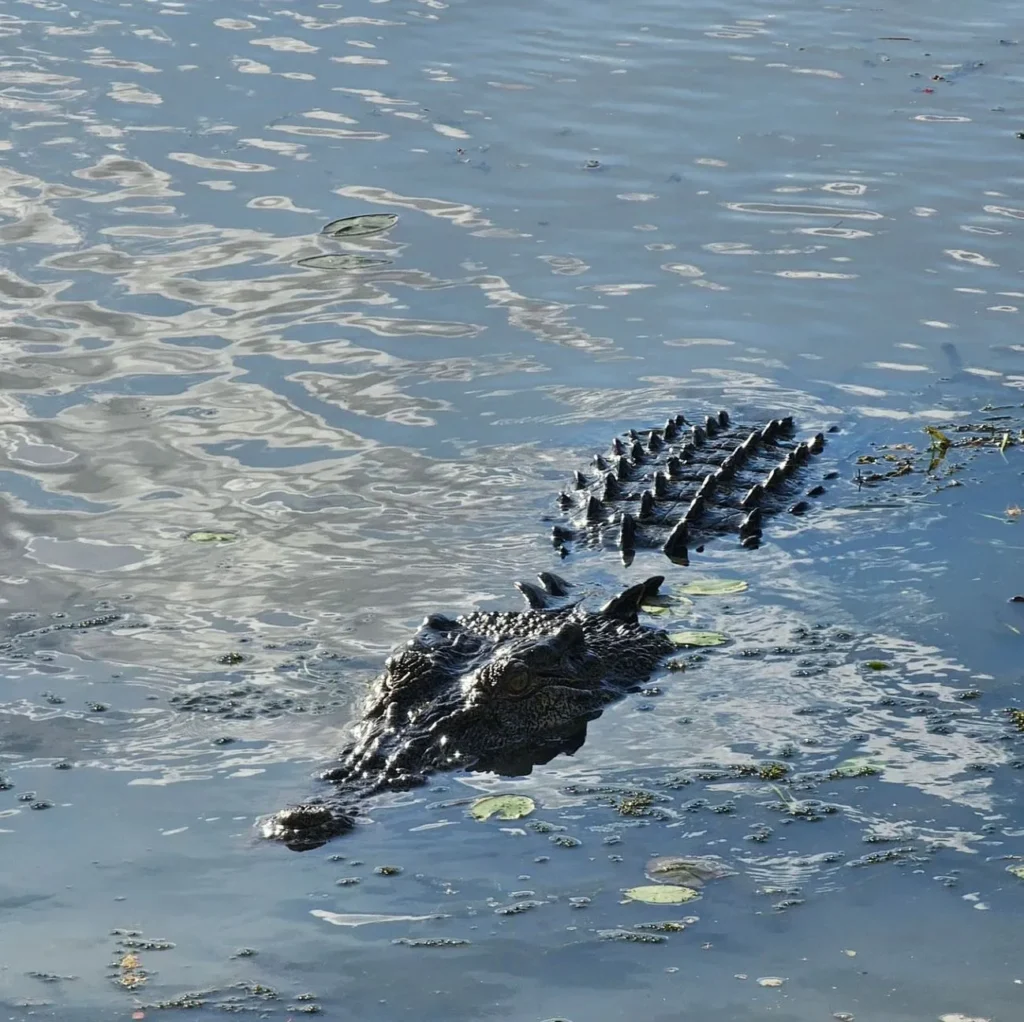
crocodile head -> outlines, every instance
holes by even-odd
[[[642,681],[671,646],[664,633],[639,625],[636,610],[646,594],[657,589],[660,577],[631,588],[595,613],[576,606],[515,612],[479,612],[456,619],[431,614],[408,642],[386,660],[384,672],[373,682],[360,720],[338,763],[320,776],[338,786],[331,799],[282,810],[264,826],[264,833],[295,847],[312,847],[352,826],[351,810],[336,811],[346,796],[349,803],[380,791],[404,789],[423,784],[430,773],[460,768],[522,776],[561,752],[576,751],[585,736],[587,723],[631,685]]]

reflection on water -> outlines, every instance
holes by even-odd
[[[1019,592],[1020,448],[980,457],[940,491],[915,476],[863,494],[855,460],[874,444],[920,443],[920,427],[1019,408],[1024,371],[1018,333],[1019,125],[1007,119],[1019,48],[1010,25],[971,21],[947,3],[889,13],[788,2],[767,12],[647,2],[615,10],[529,2],[501,12],[474,2],[234,5],[25,2],[1,13],[0,300],[0,660],[0,833],[8,865],[7,1013],[87,1018],[210,986],[209,1002],[253,1006],[252,982],[280,987],[279,1017],[314,1002],[368,1015],[628,1018],[667,1018],[685,976],[688,1001],[709,1018],[918,1017],[1012,1015],[1019,991],[1004,929],[1023,890],[1000,856],[1019,854],[1017,741],[1001,709],[1017,703],[1022,619],[1007,597]],[[697,669],[659,679],[661,698],[629,697],[594,723],[585,748],[515,783],[474,776],[392,800],[338,849],[351,889],[322,857],[284,858],[251,838],[253,817],[308,792],[307,772],[335,748],[376,665],[426,612],[510,604],[513,580],[558,564],[541,521],[565,477],[618,430],[722,406],[745,418],[787,410],[809,430],[840,425],[827,454],[839,473],[819,514],[774,525],[756,554],[712,545],[691,570],[750,580],[743,599],[698,601],[686,627],[718,627],[734,641]],[[599,940],[594,934],[650,918],[617,903],[650,854],[681,847],[738,863],[743,881],[707,890],[693,929],[657,947]],[[666,789],[665,820],[627,820],[566,785],[656,784],[668,774],[777,758],[796,772],[825,772],[859,756],[884,772],[792,794],[840,807],[817,823],[766,806],[779,798],[761,779],[726,777]],[[565,849],[533,830],[476,826],[438,802],[512,783],[586,847]],[[116,928],[139,928],[178,947],[138,953],[153,977],[136,991],[104,978]],[[566,567],[575,581],[611,588],[632,575],[610,557],[581,552]],[[427,920],[333,928],[311,910]],[[492,910],[534,886],[540,907],[506,918]],[[870,871],[845,865],[868,851],[913,848]],[[829,649],[800,647],[820,623],[848,634]],[[430,951],[389,941],[426,935],[472,942]],[[372,216],[380,230],[321,233],[331,221]],[[380,990],[397,953],[408,982]],[[406,866],[387,879],[349,860]],[[194,695],[213,713],[173,709]],[[754,985],[769,974],[788,978],[779,990]]]

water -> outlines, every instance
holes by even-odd
[[[4,637],[38,629],[2,654],[0,767],[14,788],[1,794],[0,994],[7,1018],[120,1019],[204,989],[189,1018],[219,1018],[228,1005],[286,1019],[315,1003],[328,1018],[507,1019],[755,1019],[1017,1017],[1024,992],[1014,941],[1023,888],[1002,857],[1022,854],[1016,744],[1000,711],[1020,696],[1019,521],[1003,511],[1022,502],[1019,449],[979,457],[955,488],[906,504],[902,479],[866,510],[854,461],[874,443],[920,442],[920,427],[1021,403],[1020,266],[1019,20],[1004,8],[914,4],[899,11],[835,5],[728,6],[427,3],[278,4],[94,3],[80,9],[44,0],[4,8],[0,161],[0,483]],[[254,838],[253,819],[311,791],[309,773],[337,747],[377,664],[426,612],[512,605],[511,580],[553,567],[590,586],[611,588],[646,567],[587,552],[560,566],[539,522],[568,474],[619,430],[697,407],[795,414],[806,430],[839,425],[828,454],[842,472],[817,515],[772,527],[759,553],[712,547],[692,571],[750,580],[741,598],[698,600],[687,626],[721,628],[734,640],[698,670],[658,678],[661,698],[629,697],[592,724],[584,748],[516,780],[457,775],[382,804],[353,836],[302,857]],[[794,770],[827,770],[855,755],[885,765],[881,777],[829,781],[811,795],[842,807],[814,824],[769,807],[778,796],[756,777],[664,787],[664,778],[704,761],[764,760],[790,751]],[[686,906],[621,905],[651,854],[719,854],[739,870]],[[249,685],[277,695],[280,713],[247,721],[175,711],[173,696]],[[567,785],[648,784],[668,819],[632,819]],[[529,793],[539,810],[517,824],[474,823],[459,800],[490,790]],[[598,931],[693,915],[700,919],[658,945],[602,940]],[[394,230],[340,242],[318,233],[338,216],[396,212]],[[364,257],[332,269],[305,269],[298,261],[329,253]],[[822,624],[846,630],[825,653],[804,647]],[[901,861],[850,867],[866,853],[908,847]],[[798,653],[748,658],[740,650],[796,642]],[[401,938],[470,941],[446,948],[394,945]],[[815,675],[793,669],[800,656],[831,664]],[[533,909],[505,915],[518,893]]]

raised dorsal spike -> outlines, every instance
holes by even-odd
[[[607,617],[624,619],[631,622],[635,622],[641,605],[647,600],[656,595],[661,584],[664,580],[664,576],[655,576],[629,588],[612,599],[601,608],[599,612]]]
[[[759,505],[764,495],[764,489],[761,484],[755,484],[746,493],[740,503],[740,506],[745,509],[749,509]]]
[[[743,539],[751,535],[759,534],[762,530],[762,526],[763,516],[760,508],[754,508],[745,516],[740,525],[739,530],[740,539]]]
[[[635,441],[639,438],[639,434],[635,428],[630,428],[626,434],[631,441]]]
[[[605,477],[604,482],[604,488],[602,498],[603,501],[613,501],[621,498],[621,487],[618,480],[615,475],[609,472]]]
[[[681,475],[683,466],[679,456],[673,455],[666,460],[666,472],[669,477],[676,477]]]
[[[669,442],[673,441],[679,436],[679,428],[674,419],[669,418],[666,423],[663,430],[664,439]]]
[[[739,449],[743,451],[744,457],[748,456],[755,452],[760,445],[761,439],[761,434],[756,431],[750,433],[742,443]]]
[[[692,429],[692,442],[695,447],[701,446],[706,441],[706,431],[700,426],[695,425]]]
[[[630,456],[634,462],[638,464],[643,462],[645,459],[645,452],[642,444],[637,439],[633,444],[630,450]]]
[[[655,473],[653,481],[653,489],[655,497],[659,499],[664,499],[668,497],[670,489],[668,480],[666,476],[663,472],[659,471]]]
[[[568,494],[564,492],[560,492],[556,499],[559,506],[562,510],[567,510],[573,506],[573,498]]]
[[[654,508],[655,499],[653,493],[649,490],[645,490],[641,496],[639,511],[638,516],[641,521],[650,518]]]
[[[587,521],[597,521],[603,518],[604,514],[603,506],[600,500],[595,496],[591,495],[587,503],[586,514]]]
[[[550,595],[538,586],[532,583],[522,581],[518,581],[514,583],[517,590],[523,595],[531,609],[543,609],[547,607],[549,602],[548,597]]]
[[[746,549],[756,549],[759,547],[761,539],[761,534],[756,534],[745,537],[741,541],[741,546]]]
[[[647,450],[652,453],[656,453],[662,449],[665,445],[661,435],[652,429],[647,446]]]
[[[777,420],[780,430],[785,433],[791,433],[794,428],[794,420],[792,415],[787,415]]]
[[[825,438],[823,434],[819,432],[812,439],[809,443],[808,446],[810,453],[815,455],[819,454],[824,450],[825,442]]]
[[[779,431],[778,427],[777,420],[771,420],[760,430],[760,438],[765,442],[770,443],[774,441]]]
[[[686,558],[687,550],[689,535],[688,523],[684,520],[680,520],[667,538],[663,546],[663,552],[670,558]]]
[[[715,436],[718,431],[718,421],[716,417],[710,415],[706,417],[704,427],[706,434],[710,437]]]
[[[695,455],[695,446],[691,443],[686,443],[680,450],[679,455],[682,461],[687,464],[692,462]]]
[[[721,428],[725,429],[729,427],[731,422],[729,414],[724,410],[720,410],[718,414],[718,421]]]
[[[544,571],[539,573],[538,579],[546,592],[553,596],[562,597],[567,596],[572,584],[556,574],[551,572]]]
[[[573,530],[556,524],[552,529],[552,541],[555,546],[560,546],[567,542],[571,542],[575,537]]]
[[[616,477],[621,481],[625,481],[630,479],[632,475],[632,463],[625,457],[620,457],[616,459],[615,471]]]
[[[620,437],[614,437],[612,444],[612,451],[615,456],[623,456],[626,452],[626,447]]]
[[[764,483],[765,490],[774,490],[781,487],[785,480],[784,472],[778,467],[774,467],[768,474]]]
[[[597,470],[603,472],[607,470],[608,466],[607,460],[600,454],[596,454],[593,459],[592,464]]]
[[[791,475],[798,468],[799,462],[795,449],[789,452],[779,467],[785,476]]]
[[[618,542],[618,546],[625,553],[635,551],[636,521],[631,514],[625,513],[622,517],[619,533]]]
[[[687,423],[685,417],[681,412],[675,416],[675,421],[677,425],[681,427]]]
[[[802,464],[809,460],[811,453],[807,442],[801,441],[793,449],[792,454],[796,459],[798,464]]]
[[[705,507],[705,502],[703,497],[698,494],[693,499],[688,506],[683,519],[690,523],[694,522],[704,513]]]
[[[698,489],[697,494],[703,497],[709,497],[715,492],[717,485],[717,481],[715,476],[715,472],[709,472],[703,479]]]
[[[575,489],[584,489],[588,484],[586,477],[579,471],[575,471],[573,474],[573,485]]]
[[[810,506],[807,501],[801,500],[792,505],[789,509],[789,513],[798,516],[805,514]]]
[[[731,454],[723,460],[715,474],[716,476],[716,481],[720,483],[728,480],[734,477],[737,469],[736,458]]]

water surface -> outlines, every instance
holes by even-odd
[[[118,1019],[204,989],[189,1018],[220,1017],[226,1005],[288,1018],[315,1003],[327,1017],[574,1019],[754,1019],[1016,1017],[1023,996],[1012,928],[1024,888],[1005,868],[1022,850],[1017,743],[1001,710],[1021,700],[1020,529],[1020,448],[980,456],[950,490],[901,479],[881,496],[858,489],[856,459],[875,444],[921,443],[921,426],[982,417],[987,406],[1021,406],[1020,263],[1019,19],[1004,7],[733,5],[426,2],[61,4],[11,3],[1,16],[0,263],[0,551],[4,667],[0,684],[0,834],[5,856],[0,994],[9,1018]],[[380,660],[428,612],[512,605],[511,581],[551,567],[602,593],[663,562],[583,552],[561,565],[541,521],[568,475],[621,429],[721,407],[746,418],[791,411],[807,432],[838,425],[827,454],[840,473],[815,516],[774,525],[756,555],[717,544],[689,572],[749,580],[741,597],[697,601],[687,626],[721,628],[733,640],[697,670],[655,679],[663,695],[627,698],[591,725],[585,747],[518,780],[458,775],[380,805],[351,837],[303,857],[255,839],[254,818],[310,792],[309,773],[337,747]],[[815,824],[770,808],[778,795],[760,779],[664,783],[703,762],[758,762],[786,755],[794,770],[827,770],[855,755],[885,765],[881,776],[824,784],[813,795],[840,808]],[[718,853],[739,871],[682,909],[620,904],[652,854]],[[249,721],[175,711],[174,696],[248,687],[274,694],[280,711]],[[530,793],[553,832],[470,821],[460,800],[492,789]],[[666,819],[629,819],[570,785],[649,785]],[[658,945],[602,939],[599,931],[691,915],[700,918]],[[341,241],[319,234],[328,220],[366,213],[397,213],[393,230]],[[894,847],[912,850],[874,867],[848,863]],[[393,944],[403,938],[469,941],[439,948]],[[793,655],[743,653],[790,643]],[[298,265],[334,253],[334,267]]]

